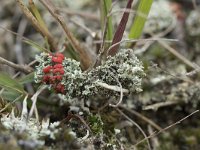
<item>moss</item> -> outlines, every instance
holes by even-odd
[[[101,134],[103,132],[103,128],[104,124],[103,123],[100,116],[98,115],[90,115],[87,120],[89,121],[89,125],[91,129],[94,134]]]

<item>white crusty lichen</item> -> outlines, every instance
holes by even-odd
[[[200,8],[198,9],[196,9],[190,12],[189,16],[187,17],[186,22],[187,31],[190,36],[200,36]]]
[[[170,3],[168,1],[164,0],[157,0],[153,2],[151,9],[146,22],[145,25],[144,29],[144,33],[155,33],[160,32],[165,29],[169,27],[170,25],[175,23],[176,22],[176,18],[174,16],[171,8],[170,7]]]
[[[109,85],[114,85],[119,87],[120,85],[118,84],[122,84],[121,85],[123,89],[128,89],[130,93],[136,92],[140,92],[142,89],[141,90],[141,85],[142,79],[145,74],[143,70],[143,66],[142,64],[137,57],[136,57],[131,49],[122,49],[113,57],[109,56],[107,57],[107,61],[102,64],[102,65],[97,67],[93,69],[87,74],[87,78],[85,86],[86,87],[83,92],[83,95],[97,96],[101,95],[108,98],[119,94],[120,93],[113,90],[107,89],[96,83],[100,82],[105,83]]]
[[[59,122],[49,123],[49,119],[41,121],[43,122],[41,123],[40,123],[34,118],[27,118],[28,115],[27,108],[24,106],[23,105],[22,116],[18,117],[15,116],[13,110],[10,114],[4,115],[2,116],[1,121],[2,124],[6,129],[13,130],[19,133],[26,133],[27,135],[28,140],[32,140],[37,141],[38,144],[43,145],[45,143],[43,138],[46,137],[48,137],[52,139],[55,139],[55,135],[59,132],[60,129],[58,127],[60,123]]]
[[[85,77],[80,67],[80,62],[77,61],[72,59],[64,59],[66,60],[62,62],[64,68],[65,74],[64,72],[63,78],[61,83],[64,85],[66,90],[65,99],[70,99],[75,97],[79,97],[82,93],[81,94],[81,89],[80,89],[83,85],[85,78]]]

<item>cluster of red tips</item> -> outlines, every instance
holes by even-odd
[[[59,93],[65,94],[65,90],[64,85],[59,82],[61,82],[63,77],[64,71],[62,63],[64,59],[64,55],[60,53],[55,53],[57,54],[49,54],[49,57],[50,55],[52,61],[51,65],[49,65],[43,68],[43,72],[44,74],[43,79],[42,81],[47,84],[51,84],[56,92]]]

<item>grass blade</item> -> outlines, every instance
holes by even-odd
[[[7,90],[11,90],[16,91],[21,93],[25,93],[25,92],[22,85],[18,83],[15,79],[12,79],[9,75],[2,73],[0,73],[0,87],[7,89]]]
[[[29,83],[34,81],[34,72],[33,72],[29,74],[22,77],[23,78],[18,79],[18,80],[20,84],[24,84]]]
[[[141,36],[144,26],[150,10],[153,0],[140,0],[139,7],[138,5],[137,13],[132,26],[131,27],[129,35],[129,39],[137,39]]]
[[[108,16],[110,10],[112,5],[112,0],[102,0],[101,3],[101,20],[102,32],[104,28],[104,27],[106,24],[107,22],[107,29],[106,40],[112,40],[113,36],[113,29],[112,20],[112,16]]]
[[[30,40],[24,39],[22,41],[27,44],[37,49],[38,50],[40,50],[42,52],[48,52],[46,53],[51,52],[47,49],[42,47],[35,42]]]
[[[50,32],[49,31],[46,25],[39,12],[33,1],[34,0],[29,0],[29,5],[32,13],[35,17],[42,28],[44,30],[46,30],[46,32]]]

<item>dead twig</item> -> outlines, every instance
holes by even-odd
[[[196,69],[196,65],[193,65],[195,64],[190,61],[185,57],[179,53],[173,48],[168,45],[168,44],[162,41],[158,41],[159,45],[160,44],[175,56],[181,60],[183,62],[190,67],[194,69]]]
[[[150,42],[154,42],[159,40],[163,41],[174,42],[178,42],[178,40],[176,39],[160,38],[158,37],[151,37],[153,38],[141,39],[135,39],[137,40],[133,39],[123,39],[119,42],[115,44],[108,49],[109,50],[114,46],[118,45],[117,44],[125,43],[138,42],[144,42],[142,43]],[[97,43],[101,43],[104,41],[100,40],[96,40],[94,41],[95,45]],[[105,40],[105,43],[110,43],[113,41]]]
[[[161,102],[154,104],[146,106],[143,107],[143,110],[155,110],[155,112],[158,108],[167,106],[174,105],[178,103],[180,103],[180,101],[168,101],[164,102]]]
[[[16,98],[16,99],[9,103],[5,105],[5,107],[0,110],[0,114],[1,113],[4,111],[11,105],[22,98],[24,95],[20,95],[20,96]],[[1,92],[0,94],[1,96]]]
[[[103,23],[102,27],[103,25],[102,34],[102,41],[100,47],[99,51],[98,49],[99,54],[98,54],[95,62],[92,67],[95,67],[101,64],[102,59],[104,59],[105,55],[104,57],[105,53],[104,55],[105,51],[105,44],[107,32],[108,24],[109,17],[108,14],[105,18],[101,18],[104,19]],[[110,12],[111,12],[115,3],[113,3],[110,9],[110,10],[107,11]],[[102,3],[104,2],[102,1],[101,1]]]
[[[61,26],[65,32],[68,39],[74,49],[79,55],[82,67],[84,70],[88,69],[92,63],[92,61],[89,55],[86,50],[81,47],[81,45],[78,40],[77,40],[69,29],[67,25],[66,25],[64,20],[63,17],[58,14],[57,13],[55,6],[54,6],[50,0],[39,0],[48,10],[52,16],[56,19]]]
[[[185,117],[174,123],[161,130],[157,132],[155,131],[156,132],[152,132],[154,133],[150,135],[137,143],[132,147],[134,147],[147,140],[149,140],[149,139],[158,135],[161,133],[162,133],[167,130],[176,125],[181,123],[181,122],[185,120],[189,117],[193,115],[198,112],[200,111],[198,110],[195,111]]]
[[[154,122],[145,116],[139,113],[134,110],[132,110],[128,108],[121,105],[119,107],[134,115],[143,120],[153,127],[159,131],[163,129],[162,128]]]
[[[169,33],[172,32],[172,29],[173,31],[176,25],[176,21],[173,21],[171,25],[163,31],[155,35],[156,34],[150,33],[149,33],[152,37],[149,39],[156,39],[154,38],[159,39],[159,37],[161,41],[163,38],[160,38],[163,37]],[[142,53],[143,53],[155,42],[153,41],[148,41],[150,42],[144,41],[144,45],[141,49],[137,50],[134,51],[135,54]],[[177,39],[164,39],[167,40],[172,41],[174,40],[174,42],[178,41]]]
[[[96,33],[84,25],[80,23],[75,20],[70,19],[70,21],[71,21],[76,25],[79,27],[80,27],[84,30],[89,33],[89,35],[93,38],[95,38],[96,34]]]
[[[134,121],[121,111],[120,109],[116,108],[117,111],[128,120],[134,125],[138,128],[145,138],[146,139],[147,139],[148,149],[151,150],[151,148],[149,140],[148,141],[147,136],[146,134],[140,126]]]
[[[112,47],[114,47],[121,44],[122,43],[126,42],[127,44],[129,42],[130,43],[134,42],[133,43],[140,41],[145,41],[143,42],[151,41],[149,42],[153,41],[152,42],[156,41],[160,41],[160,40],[164,41],[177,42],[177,40],[176,39],[172,39],[160,38],[151,38],[147,39],[142,39],[134,40],[128,39],[124,39],[116,43],[109,47],[108,52],[114,48]]]
[[[151,141],[152,149],[158,149],[160,145],[158,138],[159,137],[154,137],[150,139]],[[148,125],[148,129],[149,135],[153,134],[154,131],[153,130],[151,125]]]
[[[62,8],[57,8],[56,11],[67,14],[67,15],[72,16],[76,15],[86,19],[95,20],[93,21],[99,22],[100,20],[98,16],[93,14],[91,14],[84,12],[79,12],[67,9],[67,11],[64,7],[64,9]]]
[[[33,70],[31,67],[27,66],[18,65],[5,59],[1,57],[0,58],[0,64],[4,64],[16,69],[17,70],[18,70],[25,73],[31,73]]]
[[[48,49],[45,48],[40,46],[40,45],[33,41],[15,32],[4,27],[0,25],[0,29],[5,30],[5,31],[10,33],[22,39],[24,41],[22,42],[28,43],[32,43],[38,47],[40,47],[43,51],[48,52]]]
[[[23,2],[22,0],[16,0],[17,4],[18,4],[22,11],[35,28],[35,29],[39,31],[41,35],[45,38],[46,37],[48,41],[48,43],[53,51],[55,50],[59,50],[57,48],[57,41],[56,43],[53,37],[49,31],[43,28],[37,20],[30,11],[27,7]]]

